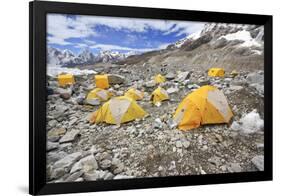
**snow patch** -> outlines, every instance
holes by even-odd
[[[91,70],[86,70],[88,69],[82,70],[81,70],[77,68],[69,68],[63,67],[56,65],[47,65],[47,75],[54,77],[58,77],[56,76],[62,73],[67,73],[75,75],[82,75],[95,74],[98,72]]]
[[[199,38],[201,34],[201,31],[197,31],[197,32],[191,34],[187,36],[187,39],[191,39],[195,40]]]
[[[262,131],[264,127],[264,123],[263,119],[261,119],[259,114],[258,114],[256,110],[253,110],[253,111],[245,115],[239,121],[239,122],[234,121],[231,126],[231,129],[237,131],[241,131],[248,134],[260,131]]]
[[[203,31],[200,31],[202,30],[198,31],[189,35],[186,37],[176,42],[175,45],[176,48],[180,48],[187,40],[195,40],[199,38],[200,38],[201,32]]]
[[[245,41],[239,46],[246,47],[257,46],[261,46],[261,44],[251,37],[251,35],[249,31],[243,30],[241,31],[237,31],[239,32],[229,34],[224,36],[222,36],[218,39],[223,38],[224,38],[228,40],[240,40]]]

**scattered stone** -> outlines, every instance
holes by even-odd
[[[53,119],[54,120],[50,120],[48,123],[48,126],[52,128],[55,127],[58,122],[57,121]]]
[[[263,74],[258,74],[260,73],[252,72],[254,73],[250,73],[248,74],[246,80],[247,78],[248,83],[252,83],[250,84],[256,83],[263,84],[264,82],[264,78]]]
[[[77,181],[78,178],[79,180],[80,176],[82,176],[84,172],[82,171],[78,171],[72,174],[67,178],[66,177],[65,182],[70,182]],[[82,181],[83,181],[83,180],[81,177]]]
[[[242,172],[242,168],[241,168],[240,164],[236,163],[231,163],[229,167],[227,168],[229,172],[233,173],[234,172]]]
[[[64,99],[69,99],[71,97],[72,93],[72,89],[70,88],[67,89],[60,88],[56,89],[56,92],[61,95],[59,96]]]
[[[70,169],[70,168],[75,162],[81,158],[82,154],[81,152],[77,152],[70,154],[59,160],[55,162],[53,166],[56,170],[56,168],[61,168]]]
[[[240,124],[238,122],[234,121],[233,122],[230,127],[230,129],[234,130],[235,131],[239,131],[241,128]]]
[[[100,176],[99,175],[95,170],[94,172],[90,173],[85,173],[83,177],[85,179],[83,180],[90,181],[94,181],[98,180]]]
[[[85,180],[81,177],[80,177],[75,180],[73,181],[77,182],[81,182]]]
[[[66,133],[66,129],[64,128],[54,128],[50,130],[47,135],[49,139],[49,137],[59,137],[65,134]]]
[[[264,94],[264,85],[263,84],[253,83],[255,84],[250,84],[250,87],[252,87],[257,90],[259,94],[263,96]]]
[[[94,156],[93,155],[89,155],[89,156],[83,158],[74,164],[70,172],[71,173],[73,173],[77,171],[81,170],[85,172],[87,172],[98,169],[98,165],[96,160]]]
[[[68,109],[68,107],[66,106],[61,105],[57,105],[55,109],[52,113],[53,118],[56,119],[65,115],[65,113]]]
[[[76,140],[76,139],[80,134],[79,135],[80,131],[81,130],[75,129],[72,130],[67,132],[66,133],[59,141],[60,143],[64,143],[71,142],[75,140]]]
[[[215,136],[218,142],[223,142],[223,137],[221,135],[217,134],[215,134]]]
[[[156,85],[155,81],[151,80],[152,81],[149,81],[145,83],[145,87],[150,88],[152,88],[156,86]]]
[[[47,144],[47,152],[57,149],[59,147],[59,143],[55,142],[52,142],[48,141]]]
[[[224,78],[224,81],[226,82],[230,82],[234,79],[230,78]]]
[[[203,151],[204,151],[208,150],[208,146],[206,145],[202,145],[204,146],[200,149]]]
[[[204,79],[206,80],[199,80],[198,83],[199,86],[209,85],[210,84],[210,80],[208,79]]]
[[[191,77],[191,72],[187,71],[186,72],[182,72],[178,73],[177,77],[178,79],[178,81],[182,82],[187,79],[189,79],[190,75]]]
[[[78,120],[78,118],[73,118],[73,119],[69,121],[69,126],[73,126],[75,123],[76,125],[76,123]]]
[[[187,149],[188,147],[189,149],[190,143],[190,142],[186,140],[182,142],[183,147]]]
[[[174,73],[170,72],[169,73],[165,75],[165,78],[168,80],[173,80],[176,76]]]
[[[264,149],[264,143],[257,143],[256,147],[257,145],[257,149]]]
[[[115,74],[108,74],[107,77],[108,75],[108,80],[109,84],[123,84],[125,82],[125,78],[123,76]]]
[[[82,105],[84,104],[84,97],[77,97],[76,100],[77,104]]]
[[[100,162],[100,166],[102,169],[106,169],[110,167],[111,165],[111,160],[107,159],[104,160]]]
[[[177,124],[174,120],[170,118],[170,119],[167,120],[167,123],[170,129],[172,129],[176,127],[177,125]]]
[[[103,180],[111,180],[115,177],[114,176],[111,172],[107,172],[102,176]]]
[[[180,90],[179,89],[175,87],[170,87],[172,88],[167,89],[167,93],[170,94],[176,93]]]
[[[67,153],[63,151],[58,151],[60,152],[48,152],[47,155],[47,161],[50,162],[55,162],[61,159],[62,159],[62,158],[67,156]]]
[[[98,98],[95,98],[91,99],[86,99],[86,103],[90,105],[96,106],[101,104],[100,100]]]
[[[215,156],[210,158],[209,157],[208,161],[218,167],[219,166],[221,165],[221,162],[219,158]]]
[[[117,175],[113,178],[114,180],[125,179],[129,179],[134,178],[134,176],[130,176],[122,175],[119,174]]]
[[[71,96],[71,94],[69,93],[62,93],[61,92],[60,97],[66,100],[70,98]]]
[[[230,85],[229,90],[234,91],[238,91],[243,89],[243,86],[231,86]]]
[[[64,168],[56,168],[52,170],[51,173],[51,179],[57,179],[63,176],[63,174],[64,176],[66,172],[65,172]]]
[[[175,161],[171,161],[170,166],[168,169],[170,171],[175,170],[176,169],[176,165]]]
[[[251,161],[254,165],[259,171],[264,171],[264,156],[263,155],[260,155],[253,157]]]
[[[176,146],[177,148],[181,148],[182,146],[182,145],[181,141],[177,140],[179,141],[176,141]]]
[[[162,129],[164,124],[163,123],[160,118],[156,118],[154,122],[154,128],[161,129]]]

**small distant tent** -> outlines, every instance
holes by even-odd
[[[145,117],[147,114],[145,110],[144,110],[138,105],[136,101],[128,97],[124,96],[119,96],[121,97],[115,97],[111,99],[105,103],[95,112],[91,115],[90,120],[91,123],[96,123],[105,122],[109,124],[117,124],[117,125],[137,119]]]
[[[95,75],[95,83],[97,88],[105,89],[109,88],[109,86],[108,75],[104,74],[105,75]]]
[[[208,72],[208,76],[215,77],[224,77],[225,73],[225,70],[221,68],[210,68]]]
[[[63,87],[67,85],[71,85],[75,83],[75,80],[73,74],[61,74],[59,75],[58,76],[58,80],[59,86],[62,86]]]
[[[155,76],[154,79],[155,83],[158,84],[162,83],[166,81],[165,77],[160,74],[159,74]]]
[[[207,124],[211,124],[228,123],[233,115],[226,98],[222,92],[213,86],[206,85],[187,95],[179,105],[174,115],[174,121],[178,126],[179,130],[188,130],[199,127],[201,125]]]
[[[229,74],[233,77],[236,77],[239,73],[235,70],[234,70]]]
[[[160,105],[162,101],[167,100],[169,99],[168,92],[167,94],[166,90],[160,87],[159,87],[153,91],[151,95],[151,99],[154,105]]]
[[[94,99],[99,99],[101,101],[107,101],[110,97],[111,96],[110,92],[109,92],[106,90],[100,88],[96,88],[94,89],[88,93],[87,98],[85,99],[89,100]]]
[[[130,88],[125,94],[125,96],[129,97],[135,100],[139,100],[143,99],[144,93],[134,88]]]

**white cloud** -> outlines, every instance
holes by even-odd
[[[89,45],[82,43],[77,43],[77,45],[76,43],[74,47],[77,48],[85,48],[89,47]]]
[[[95,16],[83,16],[67,17],[66,15],[58,14],[47,14],[47,30],[49,35],[48,40],[49,43],[54,43],[62,45],[66,45],[70,43],[65,40],[72,38],[86,38],[90,36],[100,36],[96,31],[95,33],[94,27],[98,25],[103,25],[112,28],[116,30],[126,30],[130,32],[146,32],[150,29],[162,31],[166,35],[172,33],[176,33],[179,35],[187,35],[193,33],[202,29],[204,24],[205,23],[197,22],[174,21],[166,20],[145,19],[127,18],[109,17]]]
[[[47,17],[47,33],[52,35],[48,37],[48,42],[50,43],[54,43],[62,45],[66,45],[70,43],[64,40],[72,38],[80,38],[87,37],[92,35],[96,35],[96,33],[90,28],[92,27],[88,24],[76,22],[73,18],[66,17],[66,15],[56,14],[48,14]]]
[[[118,50],[131,51],[142,52],[146,52],[150,51],[163,49],[167,47],[169,44],[167,43],[163,43],[165,44],[161,44],[159,47],[155,48],[136,48],[124,47],[116,45],[104,44],[97,44],[90,47],[91,48],[95,49],[108,50]]]
[[[72,43],[65,41],[63,38],[59,37],[50,37],[50,35],[47,39],[49,44],[53,44],[66,45],[71,45]]]

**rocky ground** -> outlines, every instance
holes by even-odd
[[[123,124],[120,126],[104,124],[91,124],[87,121],[89,115],[101,106],[93,106],[85,103],[85,95],[94,88],[93,75],[76,76],[76,82],[74,86],[63,89],[58,87],[56,79],[52,77],[48,77],[49,93],[47,104],[47,182],[60,182],[119,179],[125,178],[204,174],[238,172],[263,170],[263,145],[264,141],[263,118],[264,114],[263,107],[263,71],[247,72],[239,72],[238,76],[232,77],[228,74],[223,78],[209,78],[204,71],[183,69],[177,72],[172,66],[166,65],[156,69],[146,64],[138,67],[122,65],[112,65],[101,66],[95,70],[99,72],[118,74],[122,83],[113,85],[110,89],[116,96],[122,95],[131,85],[145,92],[145,98],[137,103],[150,114],[146,118]],[[210,84],[216,86],[224,92],[233,111],[234,116],[230,124],[202,126],[190,131],[183,132],[172,126],[171,118],[180,101],[189,93],[200,86]],[[150,93],[158,86],[151,80],[152,76],[161,72],[168,79],[162,86],[169,92],[170,100],[162,102],[160,107],[153,106],[150,100]],[[252,117],[260,123],[259,127]]]

